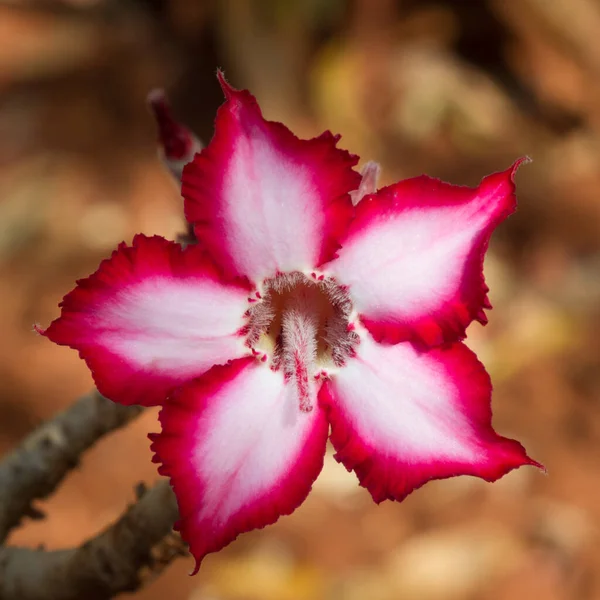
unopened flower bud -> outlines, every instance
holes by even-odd
[[[195,154],[202,149],[202,145],[194,133],[174,119],[171,108],[164,90],[158,88],[151,91],[147,97],[147,102],[154,116],[158,126],[158,135],[159,155],[162,161],[176,179],[179,184],[184,166],[194,158]]]

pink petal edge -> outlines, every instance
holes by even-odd
[[[198,246],[189,246],[184,250],[177,244],[157,236],[149,237],[139,235],[134,238],[132,246],[120,245],[110,258],[104,260],[94,274],[77,282],[76,287],[60,302],[61,314],[47,329],[37,331],[56,343],[76,349],[87,364],[100,393],[118,403],[150,406],[162,403],[171,388],[200,375],[214,365],[247,354],[242,331],[250,286],[239,282],[222,282],[220,274]]]
[[[365,336],[358,348],[357,355],[336,375],[321,388],[319,400],[327,412],[332,430],[330,439],[337,452],[335,458],[349,470],[355,470],[361,486],[367,488],[376,503],[389,499],[399,501],[430,480],[462,475],[476,476],[492,482],[521,465],[542,466],[528,457],[523,447],[516,441],[499,436],[491,426],[491,383],[488,375],[474,353],[461,342],[422,352],[410,344],[382,345]]]
[[[514,176],[519,166],[529,159],[521,158],[508,170],[485,177],[477,188],[455,186],[424,176],[402,181],[363,199],[356,208],[356,214],[335,260],[324,266],[323,270],[334,276],[349,289],[361,321],[378,341],[393,343],[409,340],[429,347],[463,339],[468,325],[475,319],[485,325],[487,320],[484,310],[491,308],[483,273],[483,262],[493,230],[516,209]]]
[[[280,516],[290,514],[304,501],[323,466],[328,430],[325,414],[318,408],[308,413],[300,411],[298,399],[290,394],[281,372],[276,373],[253,358],[242,358],[212,369],[203,376],[176,391],[160,412],[162,433],[151,436],[155,462],[160,462],[159,472],[170,477],[182,517],[176,526],[196,560],[195,575],[205,555],[221,549],[242,533],[274,523]]]
[[[279,272],[305,271],[332,257],[339,246],[338,239],[344,232],[353,214],[349,193],[359,187],[361,176],[352,169],[358,161],[357,157],[335,147],[339,138],[328,132],[310,140],[301,140],[282,124],[264,119],[255,98],[246,90],[234,90],[219,71],[218,77],[227,99],[217,112],[213,140],[184,168],[182,189],[186,217],[194,226],[197,237],[209,250],[214,259],[229,274],[247,277],[256,283]]]

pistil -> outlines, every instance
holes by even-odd
[[[318,317],[308,297],[298,297],[293,299],[292,305],[285,310],[282,317],[282,354],[285,377],[296,386],[301,410],[308,413],[314,408],[314,398],[315,394],[313,376],[317,351]]]
[[[328,376],[329,370],[339,368],[353,352],[353,348],[359,340],[348,320],[352,308],[347,291],[330,278],[313,275],[309,277],[299,272],[281,274],[264,281],[261,294],[256,293],[249,297],[248,323],[246,343],[256,357],[260,357],[275,371],[281,369],[287,381],[295,387],[301,410],[309,413],[315,406],[318,380]]]

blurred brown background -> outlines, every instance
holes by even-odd
[[[431,483],[403,503],[375,506],[356,481],[329,457],[313,494],[300,510],[266,530],[245,535],[226,550],[207,559],[198,577],[187,578],[192,562],[182,559],[137,597],[206,600],[449,600],[600,599],[600,479],[600,0],[64,0],[14,1],[0,3],[0,452],[7,451],[38,424],[91,388],[90,374],[75,352],[55,346],[31,332],[34,321],[46,324],[58,314],[56,304],[77,278],[89,274],[117,243],[139,231],[174,237],[183,227],[179,192],[156,158],[154,126],[143,102],[149,88],[166,86],[178,116],[208,142],[215,110],[222,100],[214,75],[220,65],[234,86],[251,88],[268,118],[283,121],[304,137],[329,129],[343,134],[342,146],[384,165],[384,183],[424,172],[456,183],[473,184],[526,153],[535,160],[517,174],[520,209],[496,234],[486,265],[494,309],[489,327],[471,326],[470,341],[495,378],[495,425],[501,433],[518,438],[548,469],[548,477],[530,468],[514,472],[493,486],[469,477]],[[77,544],[120,515],[137,482],[157,479],[145,435],[156,428],[156,413],[148,412],[132,426],[101,441],[44,507],[49,518],[17,529],[10,542],[59,548]]]

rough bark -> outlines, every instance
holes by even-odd
[[[179,536],[172,531],[172,526],[178,515],[177,505],[172,491],[167,482],[163,480],[147,492],[142,490],[140,499],[134,504],[113,524],[94,538],[77,548],[65,550],[49,551],[12,547],[0,548],[0,600],[106,600],[121,592],[134,591],[160,572],[173,558],[186,554],[186,547]]]
[[[124,406],[113,403],[95,391],[78,400],[75,404],[41,426],[28,436],[20,446],[0,462],[0,542],[4,541],[11,529],[18,525],[23,516],[38,518],[44,516],[33,507],[34,500],[49,496],[69,471],[77,465],[81,454],[105,434],[126,424],[141,412],[141,407]]]

